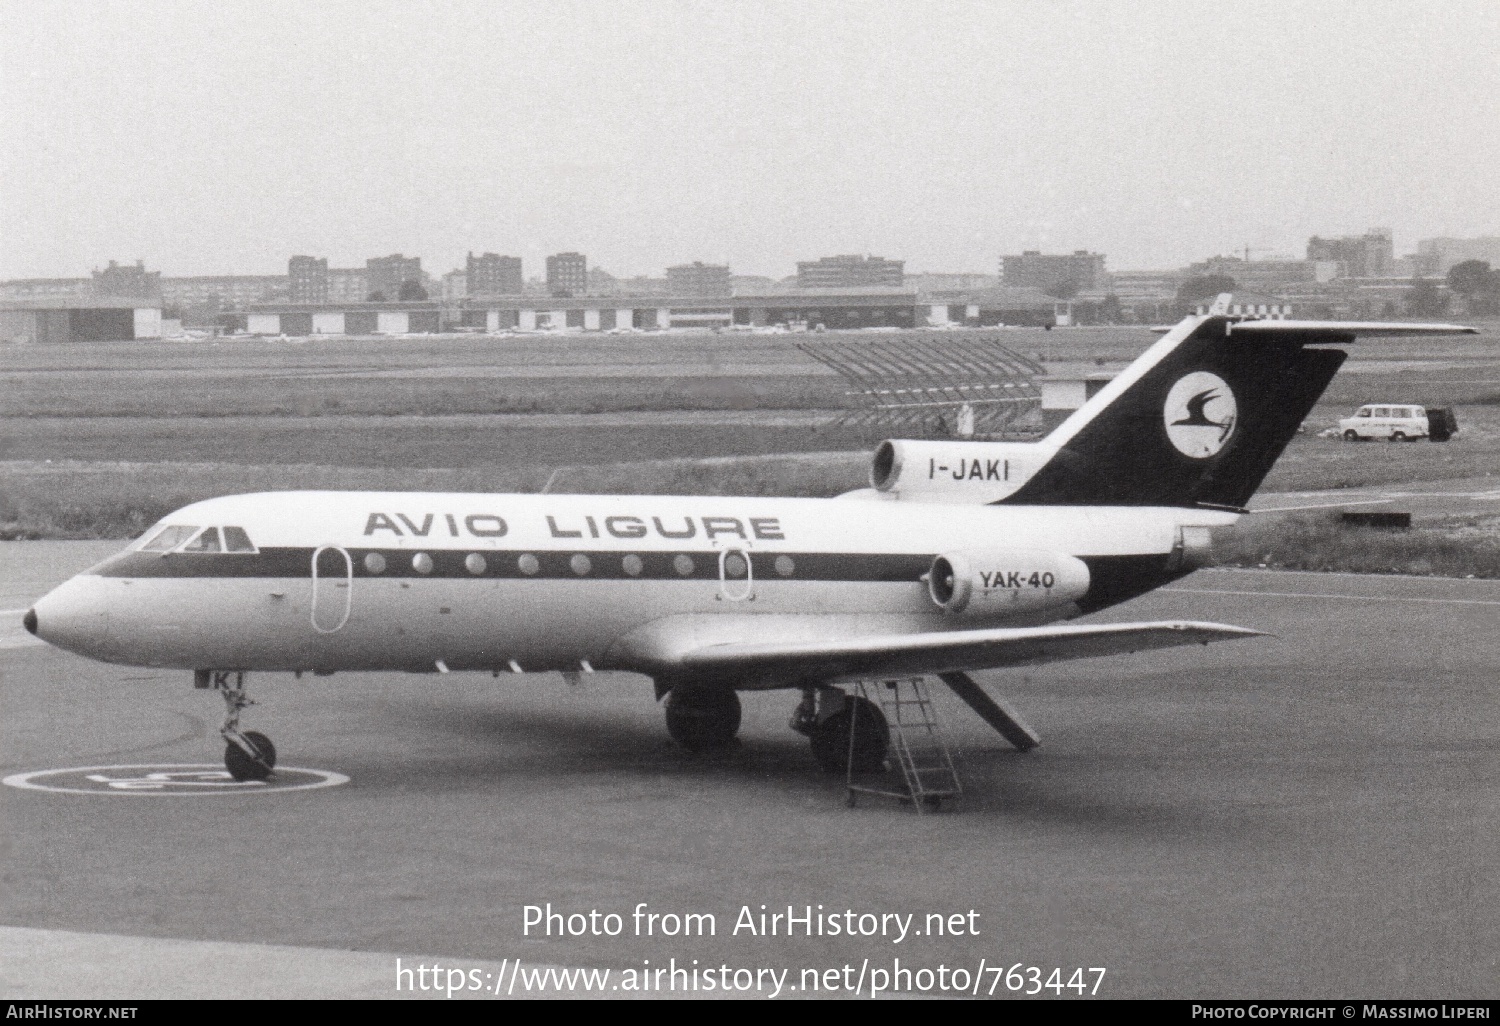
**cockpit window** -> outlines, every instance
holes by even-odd
[[[182,547],[182,552],[203,553],[216,553],[222,551],[219,535],[218,528],[214,527],[207,527],[195,538],[190,542]]]
[[[160,531],[141,547],[141,551],[148,551],[167,552],[172,550],[190,537],[199,529],[195,526],[169,525]]]
[[[245,530],[237,526],[199,528],[195,526],[170,525],[161,529],[140,547],[140,551],[167,552],[178,551],[188,553],[254,553],[258,551]]]
[[[235,526],[226,526],[221,529],[227,552],[241,552],[254,553],[256,549],[243,528]]]

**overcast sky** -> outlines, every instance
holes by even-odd
[[[547,253],[574,248],[616,275],[651,274],[692,259],[730,263],[735,273],[789,275],[796,260],[856,251],[907,260],[907,271],[996,271],[999,254],[1027,248],[1105,252],[1110,270],[1171,267],[1247,246],[1301,256],[1307,236],[1394,228],[1398,255],[1430,236],[1500,234],[1500,6],[1491,0],[1236,3],[848,2],[316,2],[80,2],[0,0],[0,277],[84,275],[113,257],[169,274],[284,273],[288,255],[307,252],[344,267],[399,250],[441,275],[474,249],[523,256],[530,277]]]

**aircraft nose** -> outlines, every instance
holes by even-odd
[[[108,644],[109,606],[100,578],[81,575],[63,584],[35,602],[23,617],[23,625],[29,632],[50,644],[78,654],[99,658]]]

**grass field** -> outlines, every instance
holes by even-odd
[[[621,462],[603,465],[443,468],[319,466],[315,465],[229,465],[220,463],[22,462],[0,463],[0,538],[130,538],[181,505],[220,495],[258,491],[359,490],[487,492],[537,492],[546,486],[552,493],[827,496],[867,485],[868,456],[861,451],[772,455],[768,456]]]
[[[8,417],[426,415],[465,413],[579,413],[653,410],[838,408],[847,404],[843,380],[796,348],[825,336],[722,335],[516,337],[453,336],[447,339],[321,339],[313,341],[249,340],[0,347],[0,414]],[[1365,403],[1376,383],[1405,401],[1450,404],[1500,402],[1500,346],[1481,338],[1377,339],[1358,343],[1325,401],[1340,406]],[[1089,328],[1068,330],[1010,329],[974,333],[972,337],[992,339],[1021,355],[1068,371],[1118,367],[1139,355],[1157,336],[1140,328]],[[872,336],[886,342],[901,335]]]
[[[870,439],[828,430],[826,422],[848,399],[844,382],[795,347],[818,337],[725,335],[276,341],[248,341],[0,348],[0,536],[130,537],[171,509],[203,497],[234,492],[310,488],[534,492],[551,478],[553,491],[829,495],[864,485]],[[1299,491],[1500,474],[1500,347],[1483,336],[1362,342],[1262,488],[1271,491]],[[986,333],[1015,351],[1064,371],[1116,368],[1148,347],[1156,336],[1139,328],[1057,330],[1019,329]],[[1456,405],[1462,431],[1451,444],[1353,444],[1316,435],[1365,401]],[[1342,542],[1299,526],[1300,549],[1333,552]],[[1445,556],[1411,556],[1404,565],[1449,567]],[[1251,534],[1231,559],[1249,559],[1262,540]],[[1340,560],[1365,565],[1346,547]],[[1473,529],[1483,538],[1497,529],[1482,524]]]
[[[802,417],[800,423],[785,417],[731,418],[672,416],[514,417],[472,415],[433,417],[394,417],[50,418],[0,419],[0,461],[125,461],[137,463],[314,464],[368,467],[518,467],[802,451],[835,448],[817,427],[817,418]]]
[[[1215,558],[1221,565],[1278,569],[1464,577],[1500,578],[1500,515],[1485,517],[1451,517],[1421,524],[1408,531],[1391,531],[1342,525],[1336,512],[1248,518],[1215,538]]]
[[[1500,474],[1500,405],[1457,406],[1461,432],[1448,443],[1413,442],[1396,444],[1384,442],[1351,443],[1318,436],[1322,429],[1334,427],[1338,418],[1349,414],[1354,407],[1321,404],[1307,420],[1307,432],[1296,437],[1266,478],[1262,491],[1298,491],[1356,487],[1412,481],[1446,480]]]

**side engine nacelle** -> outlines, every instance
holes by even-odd
[[[1001,616],[1011,613],[1033,612],[1063,606],[1082,599],[1090,585],[1088,566],[1075,557],[1061,553],[1035,550],[969,550],[937,555],[927,577],[928,590],[933,602],[948,614],[974,617]]]
[[[929,502],[982,503],[995,502],[1017,490],[1053,453],[1035,443],[954,441],[886,440],[877,447],[871,463],[870,484],[884,498]]]

